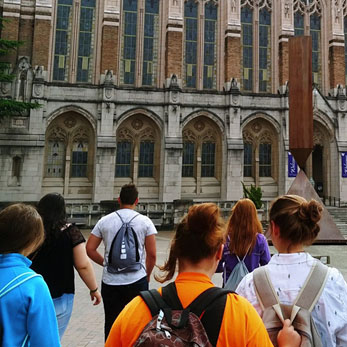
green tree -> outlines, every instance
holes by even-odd
[[[17,49],[23,43],[19,41],[2,39],[1,37],[1,33],[5,23],[5,20],[0,16],[0,83],[11,83],[15,77],[15,75],[9,72],[10,68],[10,63],[6,62],[6,58],[10,53],[12,51]],[[41,106],[36,102],[33,103],[17,101],[10,98],[4,97],[0,97],[0,119],[6,116],[23,115],[29,110],[38,108]]]

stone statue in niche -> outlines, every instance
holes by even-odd
[[[111,70],[107,70],[105,76],[105,84],[113,84],[113,71]]]
[[[37,80],[42,80],[44,79],[43,74],[43,66],[36,66],[34,73],[35,77],[34,79]]]
[[[21,57],[19,60],[16,70],[16,74],[15,91],[15,96],[17,100],[25,102],[30,101],[31,94],[31,90],[33,77],[33,73],[27,57]]]

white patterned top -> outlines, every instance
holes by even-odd
[[[347,347],[347,285],[341,273],[335,268],[329,268],[328,278],[324,289],[312,312],[312,317],[321,336],[324,347]],[[282,304],[291,305],[295,300],[309,273],[312,266],[317,260],[307,253],[294,253],[290,254],[277,254],[273,255],[270,261],[266,266],[271,280],[279,299]],[[252,272],[243,278],[236,290],[237,293],[246,298],[247,298],[261,316],[263,312],[256,296]]]

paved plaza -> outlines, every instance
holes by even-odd
[[[89,293],[86,287],[76,273],[76,293],[73,312],[70,323],[62,341],[62,347],[69,347],[96,346],[103,346],[104,342],[103,326],[104,322],[103,305],[93,306],[90,301]],[[345,279],[347,279],[347,246],[332,246],[312,246],[307,250],[313,255],[321,255],[330,256],[330,265],[339,269],[342,273]],[[161,231],[157,237],[157,264],[163,264],[168,254],[172,232]],[[103,268],[93,263],[98,282],[100,284],[102,269]],[[215,274],[212,281],[217,285],[221,285],[221,274]],[[156,288],[161,285],[152,278],[149,288]],[[89,232],[85,231],[84,234],[87,239]],[[269,248],[274,252],[273,246]],[[158,271],[156,268],[154,271]]]

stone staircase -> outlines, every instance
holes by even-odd
[[[345,238],[347,239],[347,208],[330,207],[326,207],[332,217],[338,228],[344,237]]]

